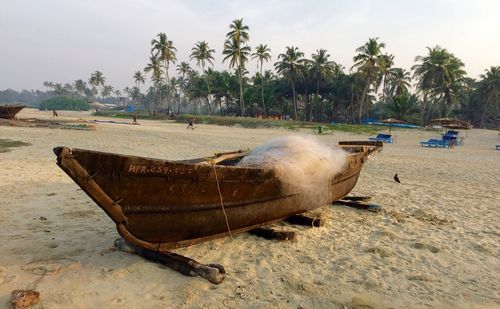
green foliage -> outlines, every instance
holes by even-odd
[[[108,117],[124,119],[130,119],[134,118],[132,113],[113,110],[100,110],[102,111],[97,111],[92,114],[92,115],[97,116]],[[170,118],[165,114],[161,113],[159,113],[155,114],[157,115],[151,115],[146,111],[140,111],[136,112],[138,120],[142,119],[155,120],[165,120]]]
[[[379,127],[375,126],[367,125],[330,124],[321,124],[317,123],[288,120],[276,120],[242,117],[232,117],[189,115],[177,115],[175,119],[176,122],[187,123],[190,118],[195,118],[195,123],[209,124],[227,126],[235,126],[237,125],[246,128],[283,128],[295,131],[302,129],[308,129],[314,132],[318,132],[318,127],[321,126],[322,130],[322,134],[330,134],[337,131],[343,132],[362,133],[367,133],[372,134],[378,131]]]
[[[92,109],[90,105],[85,99],[78,98],[60,97],[55,97],[53,98],[47,99],[41,102],[39,106],[39,110],[67,110],[84,111]]]

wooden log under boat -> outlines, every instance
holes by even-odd
[[[57,163],[108,215],[116,223],[119,234],[126,240],[135,245],[149,250],[162,251],[188,246],[204,241],[250,230],[323,206],[308,202],[302,194],[285,192],[283,185],[274,171],[257,168],[233,166],[246,154],[240,151],[231,153],[218,154],[210,158],[179,161],[162,160],[63,147],[58,147],[53,150],[57,156]],[[355,186],[361,169],[368,156],[382,148],[382,143],[367,142],[341,145],[349,153],[347,166],[330,183],[329,203],[336,201],[347,195]]]
[[[16,114],[26,107],[25,105],[0,105],[0,118],[7,119],[14,119]]]

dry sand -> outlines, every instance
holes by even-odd
[[[463,147],[450,150],[422,148],[417,141],[436,136],[435,132],[396,130],[397,143],[384,146],[383,151],[366,164],[353,195],[373,195],[373,202],[383,206],[385,211],[376,214],[340,206],[320,208],[326,227],[312,229],[297,227],[288,228],[298,232],[298,241],[287,243],[268,241],[245,234],[201,244],[175,251],[204,263],[221,263],[229,272],[222,285],[213,285],[202,279],[187,277],[136,256],[113,250],[113,240],[118,237],[113,222],[56,165],[52,148],[61,145],[159,158],[183,159],[210,155],[217,151],[251,148],[275,136],[311,133],[272,129],[253,129],[200,125],[193,131],[182,124],[140,120],[141,125],[98,124],[96,132],[58,129],[0,127],[0,137],[29,142],[32,146],[19,147],[0,155],[1,170],[0,177],[0,306],[6,306],[12,290],[36,287],[41,293],[39,308],[150,308],[154,307],[173,308],[343,308],[341,304],[361,308],[500,308],[500,252],[499,248],[500,232],[500,152],[493,149],[498,143],[496,131],[472,130]],[[365,140],[368,136],[341,133],[319,136],[325,142],[333,144],[341,140]],[[85,113],[60,112],[61,119],[96,118]],[[51,117],[50,113],[26,109],[18,117]],[[398,184],[392,179],[397,172],[402,182]]]

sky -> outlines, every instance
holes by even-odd
[[[149,59],[152,39],[160,32],[164,32],[177,49],[177,61],[188,61],[191,49],[197,41],[206,41],[215,51],[215,69],[227,69],[227,63],[223,63],[221,54],[225,36],[233,19],[242,18],[249,27],[250,40],[249,44],[252,48],[261,43],[270,46],[273,59],[263,69],[271,69],[278,55],[285,51],[286,46],[297,46],[308,58],[319,48],[327,49],[332,59],[349,69],[356,49],[373,36],[386,44],[385,51],[395,56],[395,66],[410,69],[416,55],[425,55],[428,47],[439,45],[454,54],[464,62],[468,76],[476,78],[491,66],[500,66],[500,0],[330,0],[303,1],[293,0],[235,0],[231,1],[211,0],[0,0],[0,89],[43,89],[43,81],[71,83],[78,79],[88,80],[92,72],[99,70],[103,72],[107,83],[118,89],[134,85],[133,73],[144,68]],[[256,62],[247,65],[251,72],[256,70]]]

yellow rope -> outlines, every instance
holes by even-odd
[[[233,238],[229,225],[228,219],[225,210],[223,202],[222,194],[221,192],[217,174],[214,162],[215,161],[211,160],[211,164],[213,168],[215,176],[217,187],[220,199],[220,203],[222,208],[226,223],[229,234],[231,238],[232,240]]]

